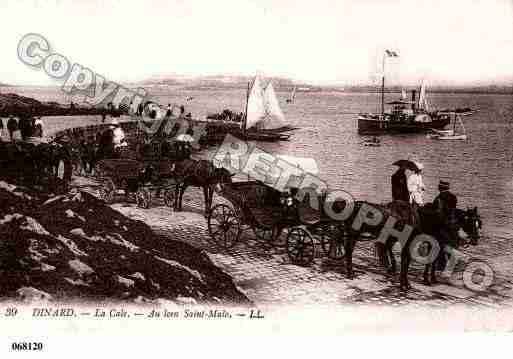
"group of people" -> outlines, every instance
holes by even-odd
[[[124,132],[117,120],[113,119],[107,129],[100,133],[98,140],[98,158],[112,158],[116,157],[116,152],[121,150],[123,148],[128,146],[125,133]]]
[[[10,140],[13,141],[15,132],[19,131],[22,140],[26,140],[29,137],[43,137],[44,133],[44,125],[41,117],[21,117],[18,119],[11,115],[8,119],[5,125],[3,119],[0,119],[0,137],[3,137],[7,130]]]
[[[414,217],[412,221],[414,225],[420,224],[419,213],[419,208],[425,205],[423,196],[425,191],[422,175],[423,166],[421,163],[415,162],[416,167],[412,172],[408,178],[406,174],[407,167],[401,166],[392,176],[392,195],[393,201],[403,201],[410,204]],[[457,239],[457,233],[453,233],[454,210],[457,206],[457,198],[454,194],[450,192],[450,183],[446,181],[440,180],[438,187],[439,193],[433,201],[433,208],[437,214],[441,225],[438,233],[441,240],[447,243],[454,243]]]

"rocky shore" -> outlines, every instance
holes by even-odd
[[[105,109],[101,107],[88,107],[81,105],[65,105],[55,102],[42,102],[32,98],[12,93],[5,94],[0,94],[0,117],[6,117],[12,115],[17,117],[38,116],[65,116],[88,115],[100,115],[105,112]]]
[[[232,281],[231,277],[215,266],[204,252],[185,243],[155,233],[145,223],[128,218],[90,194],[76,190],[66,195],[56,195],[38,192],[0,180],[0,298],[4,300],[45,299],[56,301],[78,300],[85,301],[122,301],[140,303],[150,303],[165,300],[181,303],[216,304],[250,304],[249,300],[237,288]]]

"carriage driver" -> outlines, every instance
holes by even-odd
[[[113,130],[113,134],[114,138],[113,137],[114,148],[117,149],[128,146],[126,139],[125,133],[116,120],[112,120],[110,128]]]

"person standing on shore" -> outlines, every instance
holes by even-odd
[[[36,118],[34,126],[35,130],[34,131],[34,136],[39,137],[43,137],[44,129],[44,125],[42,120],[41,117],[37,117],[39,118]]]
[[[405,171],[407,169],[403,166],[400,166],[398,170],[393,174],[391,179],[392,191],[392,201],[400,201],[409,202],[410,197],[407,183],[407,179]]]
[[[10,115],[7,123],[7,127],[9,134],[10,140],[13,141],[14,137],[14,132],[18,130],[18,123],[16,119],[11,115]]]
[[[1,141],[4,135],[4,127],[3,120],[0,116],[0,141]]]
[[[423,169],[423,165],[421,163],[415,162],[417,169],[409,176],[407,184],[408,189],[410,196],[410,202],[414,215],[414,224],[418,224],[419,222],[418,207],[424,205],[423,197],[423,193],[425,189],[421,173]]]
[[[97,155],[95,160],[99,160],[111,158],[115,158],[114,143],[114,129],[117,127],[114,125],[110,125],[108,128],[99,134],[98,147]]]
[[[450,186],[449,182],[440,180],[438,188],[439,192],[438,196],[434,199],[433,204],[438,215],[440,224],[438,234],[438,238],[440,242],[441,249],[448,245],[454,248],[459,248],[458,222],[455,211],[457,204],[457,198],[454,194],[450,192]],[[447,259],[445,255],[443,255],[439,264],[439,270],[444,270]]]
[[[128,145],[127,141],[126,140],[126,136],[118,121],[114,120],[112,121],[113,131],[113,139],[114,147],[115,149],[119,149],[123,147],[127,147]]]

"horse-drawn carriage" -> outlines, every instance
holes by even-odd
[[[330,218],[323,209],[323,204],[326,199],[326,195],[318,195],[319,210],[311,207],[308,194],[300,202],[295,188],[282,192],[260,181],[242,181],[222,185],[219,193],[226,201],[213,207],[207,217],[208,229],[210,236],[214,242],[225,248],[230,248],[236,244],[245,230],[251,230],[258,239],[268,246],[285,246],[291,262],[300,265],[308,265],[314,260],[315,255],[321,251],[331,259],[343,259],[350,245],[348,233],[344,223]],[[284,242],[279,238],[287,238]]]
[[[284,246],[292,263],[300,265],[308,265],[315,259],[318,246],[327,257],[338,260],[344,259],[348,278],[353,278],[352,259],[353,251],[357,242],[378,239],[390,216],[396,218],[398,223],[408,224],[411,213],[401,213],[400,207],[409,207],[409,204],[394,203],[381,205],[360,201],[352,202],[352,214],[343,220],[330,217],[324,208],[332,208],[336,214],[341,212],[348,203],[341,200],[330,203],[326,193],[316,195],[319,210],[312,208],[308,194],[301,201],[294,191],[281,192],[259,181],[245,181],[222,185],[219,194],[229,203],[221,203],[214,206],[207,217],[208,231],[212,240],[217,244],[225,248],[230,248],[239,242],[244,231],[248,229],[252,230],[257,238],[271,246]],[[401,247],[401,288],[409,288],[407,276],[415,235],[423,233],[431,235],[438,241],[437,233],[439,226],[426,206],[422,216],[423,223],[414,229],[413,234]],[[477,244],[481,222],[476,208],[465,210],[455,210],[456,226],[467,234],[471,244]],[[391,246],[399,240],[393,236],[388,236],[381,247],[379,241],[375,241],[378,258],[391,273],[395,272],[395,261]],[[361,213],[365,216],[376,216],[379,211],[379,223],[365,224],[355,228],[352,224],[362,220]],[[435,265],[426,265],[424,277],[425,283],[429,283],[428,269],[433,279]],[[436,259],[441,258],[443,252],[439,252]],[[278,239],[285,237],[285,242]]]
[[[117,158],[109,158],[100,160],[95,166],[95,176],[101,182],[99,193],[100,197],[107,202],[112,202],[116,193],[122,193],[126,196],[131,193],[135,194],[137,206],[141,208],[150,208],[152,197],[151,191],[156,191],[159,195],[163,190],[163,199],[166,206],[171,207],[175,205],[175,187],[177,183],[174,174],[174,163],[188,157],[188,154],[173,151],[171,145],[164,141],[153,141],[136,149],[130,148],[120,149]]]
[[[171,178],[170,173],[172,164],[168,162],[160,162],[158,170],[152,166],[135,160],[125,159],[107,159],[99,162],[97,166],[96,175],[98,179],[101,183],[99,191],[99,197],[108,203],[113,201],[116,194],[123,193],[126,197],[131,193],[135,194],[137,206],[141,208],[150,208],[152,197],[151,191],[155,190],[159,192],[164,188],[163,197],[165,204],[171,208],[174,204],[174,192],[170,187],[175,184]],[[162,169],[168,168],[167,172]]]

